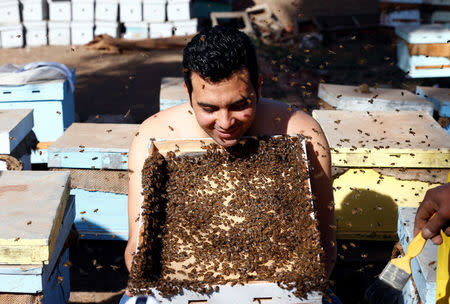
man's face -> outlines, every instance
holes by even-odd
[[[203,130],[221,146],[228,147],[235,145],[251,126],[255,117],[257,98],[257,93],[250,81],[248,70],[244,69],[234,73],[230,78],[221,81],[217,83],[210,82],[202,78],[196,73],[192,73],[191,78],[193,90],[192,92],[191,103],[198,123]],[[260,84],[258,84],[257,90],[259,90]]]

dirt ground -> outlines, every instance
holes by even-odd
[[[122,54],[106,54],[96,51],[86,50],[82,47],[60,46],[46,46],[46,47],[15,49],[0,49],[0,65],[9,63],[20,64],[36,61],[58,61],[76,69],[75,109],[77,121],[139,123],[158,111],[160,82],[162,77],[182,77],[182,50],[157,50],[126,52]],[[363,83],[390,87],[399,87],[412,90],[417,85],[431,85],[438,84],[449,88],[449,79],[429,79],[415,80],[405,78],[404,73],[396,68],[395,49],[393,41],[389,40],[389,33],[375,32],[367,32],[356,35],[352,33],[345,34],[341,38],[316,47],[308,48],[298,48],[298,42],[281,46],[268,46],[257,43],[262,74],[264,80],[263,95],[290,103],[294,103],[308,111],[318,107],[317,93],[318,83],[323,82],[357,85]],[[118,303],[127,281],[127,274],[123,260],[124,242],[114,241],[78,241],[71,246],[71,294],[70,303],[98,303],[109,304]],[[338,244],[340,257],[332,276],[332,288],[344,303],[363,303],[362,298],[365,289],[374,279],[389,259],[394,242],[354,242],[357,246],[345,246],[354,249],[343,251],[341,245],[349,242],[340,240]]]

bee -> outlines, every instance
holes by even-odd
[[[71,267],[72,266],[72,262],[68,261],[64,263],[63,266],[66,267]]]
[[[62,113],[60,111],[56,111],[56,113],[60,115]]]
[[[64,279],[62,276],[58,276],[57,278],[58,280],[58,284],[62,284],[62,283]]]
[[[168,126],[171,131],[174,131],[174,128],[173,127],[169,125],[170,126]]]
[[[97,160],[99,158],[97,157],[93,157],[92,160]]]
[[[342,94],[340,94],[335,97],[337,98],[341,98],[342,96]]]
[[[97,208],[92,211],[95,213],[97,213],[99,209]]]
[[[32,223],[32,221],[28,221],[27,224],[27,225],[31,225]]]

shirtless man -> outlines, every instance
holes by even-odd
[[[332,189],[330,177],[330,155],[327,141],[319,125],[312,117],[301,111],[295,110],[280,102],[267,100],[260,97],[262,80],[259,74],[255,49],[249,37],[235,29],[218,26],[197,34],[184,50],[183,59],[185,86],[190,102],[179,105],[153,115],[142,123],[132,143],[129,154],[129,193],[128,197],[129,239],[125,252],[125,264],[130,271],[138,232],[138,222],[136,222],[143,199],[141,181],[141,173],[147,153],[149,139],[204,138],[210,137],[223,147],[234,146],[243,135],[261,135],[302,134],[309,138],[307,146],[308,158],[312,166],[311,179],[312,191],[316,200],[322,243],[326,254],[326,269],[329,276],[334,265],[336,253],[336,243],[334,226],[334,209]]]

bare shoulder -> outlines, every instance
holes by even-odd
[[[140,134],[148,138],[165,139],[184,137],[186,136],[186,130],[190,130],[190,132],[195,132],[199,125],[196,123],[194,114],[188,102],[182,104],[178,105],[157,113],[148,118],[140,125],[139,130]]]
[[[287,134],[293,134],[300,133],[306,135],[310,135],[315,134],[313,137],[323,133],[319,124],[312,116],[300,110],[296,110],[290,115],[287,127]]]

